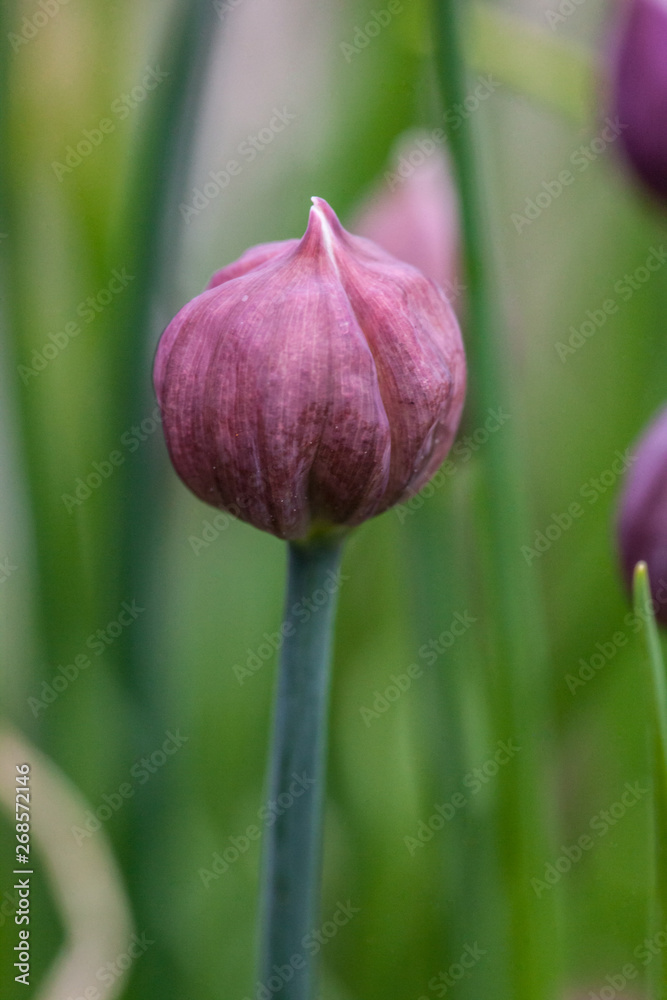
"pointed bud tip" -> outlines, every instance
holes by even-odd
[[[318,196],[312,196],[310,200],[312,204],[311,213],[315,208],[326,214],[329,213],[335,218],[335,214],[333,210],[326,200]]]
[[[344,231],[335,213],[329,204],[322,198],[314,196],[311,198],[312,206],[309,213],[308,225],[300,246],[301,250],[309,252],[324,250],[332,260],[334,260],[333,243],[335,238],[339,238],[343,235]]]
[[[318,218],[321,222],[335,232],[339,232],[342,228],[339,220],[336,214],[326,200],[314,195],[311,199],[312,205],[309,215],[309,221],[314,217]]]

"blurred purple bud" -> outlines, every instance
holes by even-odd
[[[443,292],[414,268],[395,259],[368,240],[347,234],[327,202],[315,197],[304,239],[255,246],[212,278],[209,287],[181,310],[162,335],[155,362],[155,384],[170,458],[183,481],[199,498],[283,539],[298,540],[321,528],[356,525],[415,494],[434,475],[450,448],[459,423],[465,392],[465,358],[457,321]]]
[[[667,406],[648,427],[634,452],[634,461],[628,473],[621,501],[618,528],[620,556],[625,582],[631,594],[634,568],[639,561],[645,561],[648,566],[653,598],[656,603],[656,616],[661,623],[667,625]]]
[[[448,158],[440,145],[426,134],[420,136],[412,134],[401,143],[393,170],[387,173],[382,187],[374,192],[361,207],[353,225],[354,231],[372,240],[389,253],[417,268],[448,292],[460,288],[458,201]]]
[[[620,27],[614,66],[613,95],[615,114],[625,127],[621,134],[620,141],[628,162],[642,182],[662,201],[667,201],[667,69],[667,5],[664,0],[629,0],[623,14],[623,20]]]

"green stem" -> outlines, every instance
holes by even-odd
[[[421,737],[427,745],[433,773],[430,786],[431,802],[445,802],[461,791],[463,777],[488,747],[483,700],[486,695],[475,676],[479,667],[474,651],[474,636],[458,640],[437,665],[429,677],[420,682],[423,699]],[[442,854],[441,882],[434,885],[429,898],[447,899],[447,919],[444,928],[440,917],[438,959],[445,970],[458,960],[465,942],[479,940],[489,952],[497,935],[497,874],[494,832],[484,809],[467,807],[437,834]],[[469,504],[468,493],[452,483],[445,496],[425,506],[402,530],[408,530],[409,553],[415,565],[410,587],[414,618],[418,625],[417,648],[439,633],[454,611],[468,609],[476,616],[479,610],[477,595],[469,590],[467,574],[453,573],[451,567],[467,565],[466,537],[459,529],[462,522],[461,504]],[[487,962],[456,984],[457,1000],[469,1000],[495,992],[497,985],[494,964]]]
[[[488,681],[495,684],[490,704],[497,737],[516,740],[522,748],[515,761],[498,775],[498,841],[503,888],[508,912],[507,940],[509,992],[515,1000],[533,1000],[537,996],[548,998],[555,993],[555,913],[553,896],[537,898],[530,879],[541,875],[552,851],[547,832],[542,753],[551,722],[546,701],[546,646],[535,570],[527,565],[520,551],[531,531],[525,497],[527,481],[514,420],[488,441],[481,459],[480,504],[486,597],[493,614],[494,665]],[[448,135],[456,172],[460,200],[464,257],[468,289],[467,346],[471,376],[470,412],[474,427],[482,426],[491,408],[503,406],[513,418],[517,414],[517,392],[507,367],[508,355],[502,336],[503,323],[489,250],[490,225],[479,168],[474,116],[467,116]],[[465,102],[468,92],[464,47],[464,18],[470,14],[470,5],[460,0],[434,0],[439,83],[446,108]],[[493,951],[503,949],[499,939]],[[504,995],[499,983],[497,995]]]
[[[667,919],[667,675],[652,603],[649,576],[646,563],[640,561],[635,568],[633,583],[635,613],[645,624],[644,633],[649,671],[649,700],[653,716],[650,748],[652,769],[653,835],[654,839],[652,893],[650,893],[652,906],[650,935],[663,930]],[[653,990],[656,1000],[667,1000],[667,962],[662,955],[655,958],[652,973]]]
[[[312,957],[303,951],[303,937],[316,928],[319,910],[321,854],[325,785],[331,652],[337,588],[336,575],[342,555],[342,542],[316,542],[304,545],[290,544],[287,597],[283,633],[285,640],[282,651],[276,704],[269,784],[269,799],[284,807],[267,833],[263,887],[263,936],[260,974],[264,983],[277,974],[274,967],[295,969],[294,974],[281,991],[282,1000],[311,1000],[314,995],[315,969]]]

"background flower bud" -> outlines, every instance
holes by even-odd
[[[385,174],[383,182],[362,204],[352,226],[355,232],[374,241],[390,254],[411,264],[445,289],[450,298],[456,298],[460,277],[459,249],[458,199],[452,178],[449,160],[442,147],[426,133],[412,132],[401,141],[391,170]]]
[[[632,591],[632,577],[637,562],[644,560],[648,566],[653,598],[656,602],[656,616],[663,624],[667,624],[667,406],[649,426],[641,439],[635,452],[635,460],[628,473],[621,501],[619,520],[619,545],[623,574],[628,590]]]
[[[667,69],[667,4],[662,0],[629,0],[619,32],[614,70],[614,111],[625,127],[620,136],[620,142],[630,165],[642,182],[663,201],[667,201]]]
[[[347,234],[326,202],[315,198],[304,238],[257,246],[214,276],[207,290],[184,307],[165,330],[156,355],[155,382],[169,452],[178,474],[198,497],[280,537],[301,540],[318,526],[355,525],[416,493],[438,469],[450,447],[459,422],[465,391],[465,359],[458,326],[444,293],[417,270],[393,258],[370,241]]]

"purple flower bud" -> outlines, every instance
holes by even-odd
[[[648,566],[653,596],[656,602],[656,617],[667,626],[667,406],[648,427],[635,450],[633,463],[628,474],[621,502],[618,528],[620,553],[623,573],[628,590],[632,593],[632,579],[635,565],[643,559]]]
[[[629,0],[619,35],[614,78],[615,113],[625,127],[620,136],[620,142],[630,164],[643,183],[663,201],[667,201],[667,131],[665,124],[667,117],[667,5],[664,0]]]
[[[256,246],[212,278],[207,290],[186,305],[165,330],[158,348],[155,365],[155,384],[169,452],[178,475],[199,498],[283,539],[301,540],[320,527],[353,526],[412,496],[431,478],[448,452],[458,426],[465,393],[465,358],[457,322],[444,294],[420,272],[388,255],[373,243],[345,232],[328,203],[315,197],[304,238]]]
[[[400,144],[395,170],[385,175],[385,183],[363,203],[354,224],[354,232],[372,240],[389,253],[417,268],[447,291],[458,289],[460,276],[458,202],[448,157],[427,134],[419,138],[412,132]]]

